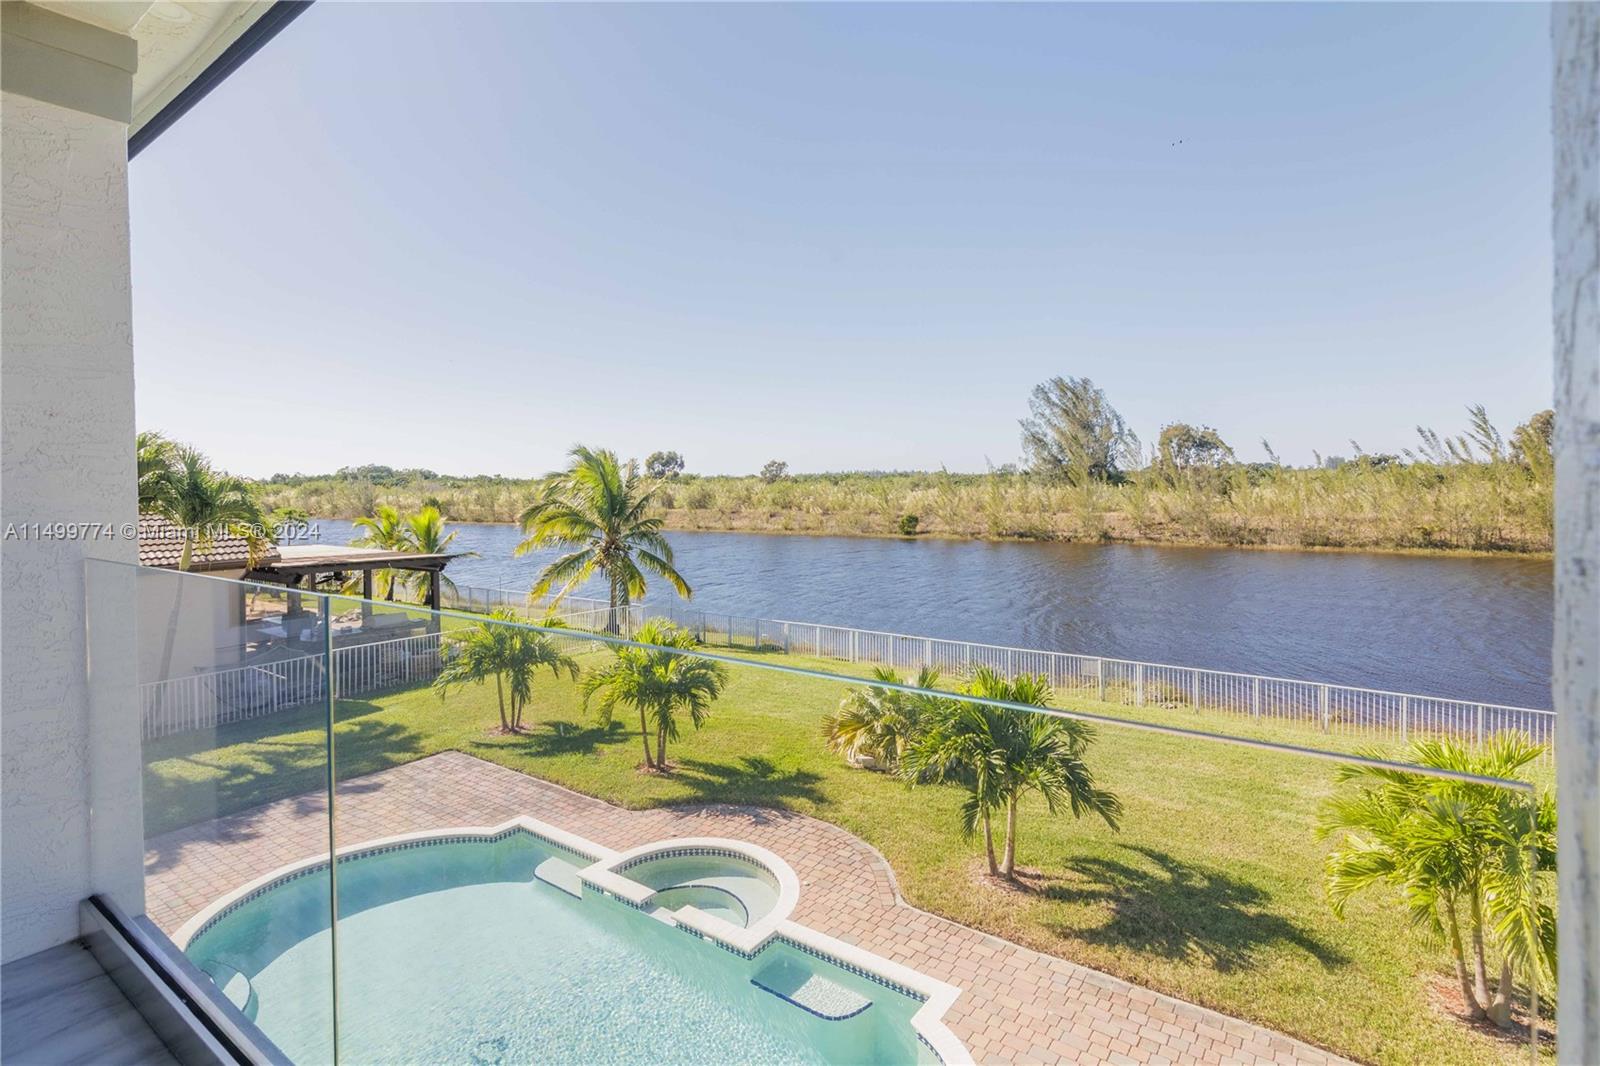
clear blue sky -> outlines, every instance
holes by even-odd
[[[1548,10],[1538,5],[717,6],[370,5],[320,2],[140,156],[131,167],[138,422],[199,445],[231,471],[254,475],[376,462],[462,473],[542,474],[577,440],[634,455],[676,448],[696,472],[749,472],[775,457],[797,470],[946,467],[962,471],[1015,459],[1029,388],[1054,373],[1091,376],[1148,442],[1168,420],[1211,424],[1251,459],[1265,437],[1286,460],[1411,446],[1416,423],[1459,429],[1467,403],[1484,402],[1504,429],[1550,403]]]

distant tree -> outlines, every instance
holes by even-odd
[[[675,451],[658,451],[651,454],[646,461],[646,472],[650,477],[665,480],[672,480],[682,474],[685,468],[685,462],[681,455]]]
[[[904,536],[915,536],[919,531],[920,520],[918,515],[908,513],[901,515],[897,521],[897,531]]]
[[[1510,446],[1510,459],[1530,469],[1536,474],[1543,475],[1553,471],[1553,449],[1554,411],[1547,409],[1536,413],[1526,422],[1519,425],[1513,433]]]
[[[1022,443],[1032,472],[1077,486],[1092,481],[1114,481],[1139,461],[1140,447],[1138,439],[1099,389],[1087,378],[1055,377],[1035,387],[1029,401],[1031,417],[1021,421]]]
[[[759,475],[762,480],[769,484],[783,480],[788,477],[788,462],[777,460],[770,460],[762,468]]]
[[[1218,469],[1234,460],[1234,451],[1225,443],[1214,428],[1207,426],[1196,427],[1186,423],[1172,423],[1162,428],[1158,441],[1157,452],[1158,461],[1164,468],[1179,471],[1203,468]]]

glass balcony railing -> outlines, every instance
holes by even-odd
[[[710,647],[664,620],[608,635],[605,613],[575,624],[363,600],[339,594],[91,562],[88,584],[98,774],[133,800],[96,810],[96,844],[123,874],[121,897],[212,983],[220,1008],[292,1062],[907,1062],[1138,1058],[1326,1061],[1329,1053],[1379,1062],[1484,1062],[1550,1054],[1534,1023],[1549,959],[1541,938],[1552,899],[1547,766],[1505,734],[1452,770],[1408,770],[1382,759],[1190,732],[1185,719],[1103,717],[1091,700],[1055,695],[1044,678],[983,672],[898,678],[772,646]],[[1485,779],[1491,756],[1524,780]]]

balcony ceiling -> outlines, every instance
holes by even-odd
[[[129,135],[137,132],[272,6],[272,0],[93,0],[34,0],[36,5],[77,20],[133,37],[138,43],[138,68],[133,79],[133,106]]]

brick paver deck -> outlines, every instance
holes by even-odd
[[[889,866],[874,848],[838,827],[806,816],[761,808],[717,804],[631,812],[462,753],[446,752],[339,785],[336,810],[339,847],[398,833],[455,826],[496,824],[522,814],[533,817],[620,850],[659,839],[691,835],[725,836],[761,844],[790,862],[803,886],[793,919],[962,988],[945,1020],[980,1063],[1328,1063],[1341,1061],[1328,1053],[1274,1032],[1141,988],[1073,963],[1036,952],[913,908],[900,898]],[[169,933],[217,897],[280,866],[327,851],[327,822],[321,795],[292,798],[152,839],[147,856],[147,911]]]

